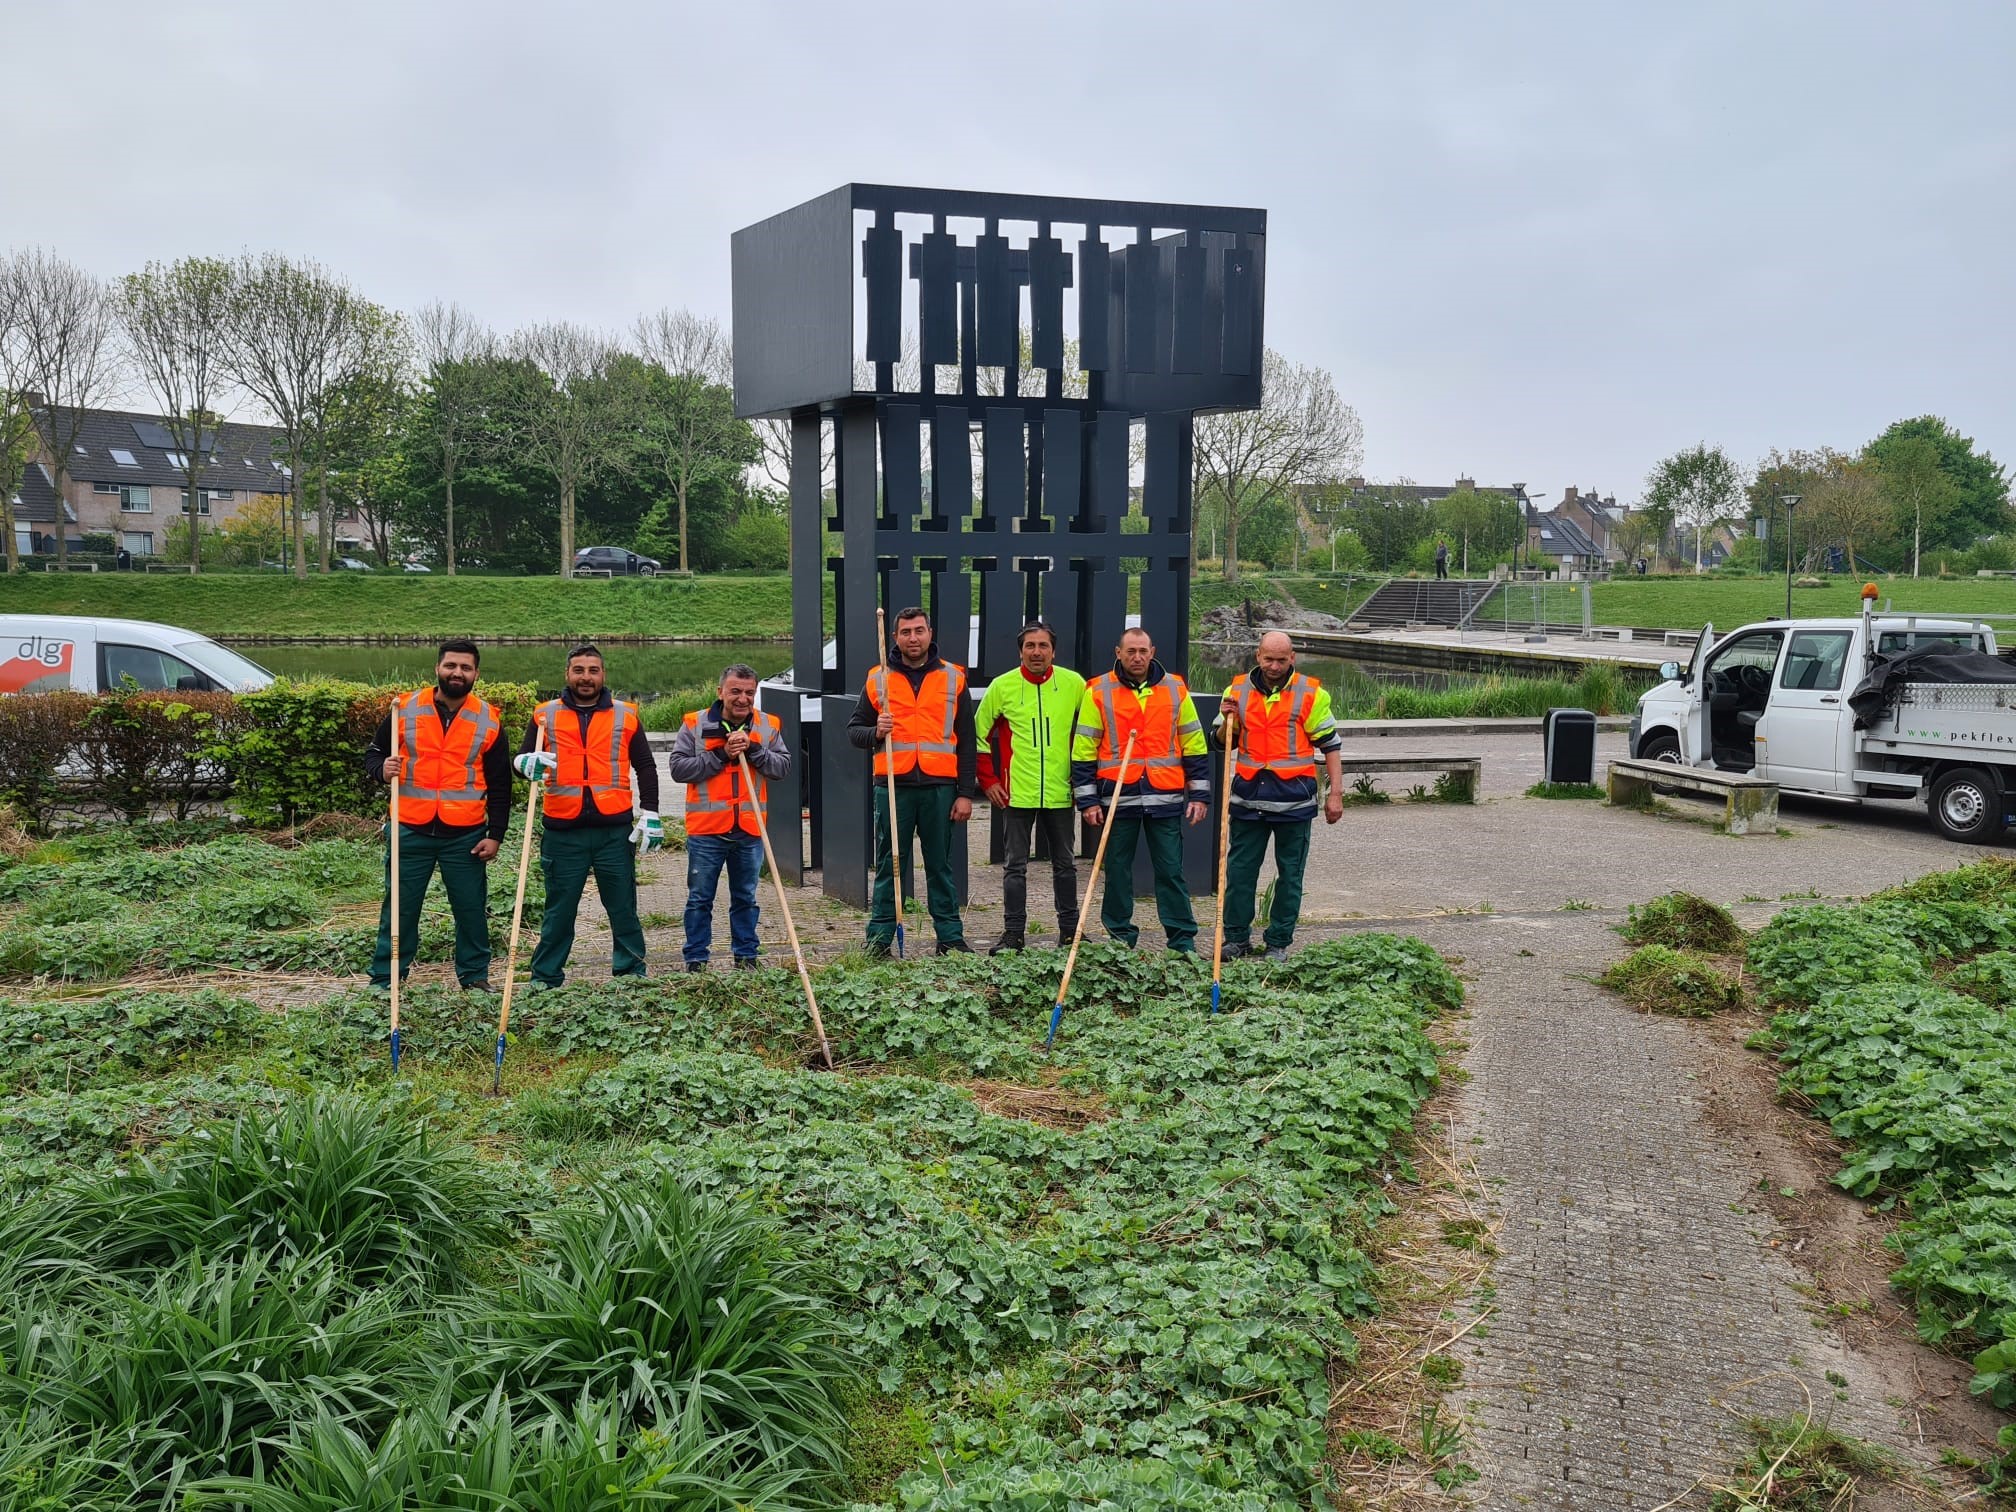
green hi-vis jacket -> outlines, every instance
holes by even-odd
[[[978,777],[982,790],[998,782],[1008,786],[1011,806],[1021,808],[1071,808],[1070,774],[1073,725],[1087,683],[1078,673],[1055,666],[1041,683],[1032,681],[1019,666],[991,680],[974,719],[979,738]]]

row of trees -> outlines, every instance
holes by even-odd
[[[1830,448],[1774,450],[1747,471],[1718,447],[1700,443],[1660,461],[1646,481],[1643,515],[1653,542],[1691,535],[1695,569],[1702,568],[1702,538],[1720,526],[1740,526],[1745,519],[1769,522],[1763,538],[1786,537],[1780,551],[1754,550],[1760,567],[1797,549],[1787,534],[1788,519],[1808,561],[1829,548],[1843,551],[1846,561],[1919,576],[1928,556],[1964,552],[2011,529],[2010,490],[2005,468],[1941,418],[1929,415],[1897,421],[1855,453]]]
[[[170,538],[196,567],[207,535],[196,502],[217,453],[219,427],[240,412],[276,428],[288,485],[276,529],[255,509],[238,531],[259,550],[275,535],[299,574],[308,571],[310,515],[321,569],[331,567],[339,517],[358,516],[384,562],[405,542],[430,546],[452,575],[468,541],[495,563],[531,568],[535,557],[570,569],[582,516],[601,533],[684,567],[749,559],[749,565],[782,566],[789,546],[779,497],[749,482],[764,449],[755,429],[733,416],[728,340],[717,322],[669,308],[639,320],[625,341],[566,323],[537,325],[500,338],[456,305],[432,305],[409,319],[369,301],[327,268],[271,253],[228,260],[185,257],[108,283],[38,248],[0,259],[0,524],[10,572],[20,567],[11,504],[39,430],[57,494],[63,494],[84,414],[138,390],[163,417],[185,481],[184,514]],[[55,531],[58,560],[68,553],[67,531]]]

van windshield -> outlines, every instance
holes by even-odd
[[[275,680],[273,674],[227,647],[206,639],[197,639],[177,645],[175,652],[229,690],[265,688]]]

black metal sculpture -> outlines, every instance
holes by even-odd
[[[871,837],[868,763],[839,736],[876,653],[875,610],[921,604],[931,612],[947,659],[970,662],[968,619],[978,612],[976,686],[1016,663],[1015,629],[1038,613],[1056,628],[1060,660],[1093,673],[1104,670],[1127,615],[1131,578],[1140,578],[1140,618],[1171,668],[1187,672],[1192,422],[1198,413],[1259,406],[1266,213],[1260,210],[848,185],[736,233],[732,244],[736,408],[739,415],[790,420],[794,670],[790,682],[766,684],[763,705],[788,725],[812,814],[813,856],[802,857],[787,826],[777,832],[781,866],[823,865],[826,892],[863,906]],[[824,589],[831,575],[837,655],[825,666]],[[841,553],[827,557],[826,529],[838,532]],[[801,799],[778,789],[782,812]]]

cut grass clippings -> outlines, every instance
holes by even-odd
[[[1637,945],[1661,945],[1677,950],[1692,950],[1718,954],[1741,950],[1746,936],[1727,909],[1696,895],[1684,892],[1674,892],[1628,908],[1626,921],[1618,930],[1626,939]]]
[[[1703,955],[1655,944],[1645,946],[1608,968],[1598,980],[1643,1011],[1664,1016],[1700,1018],[1741,1007],[1745,1000],[1740,980]]]

